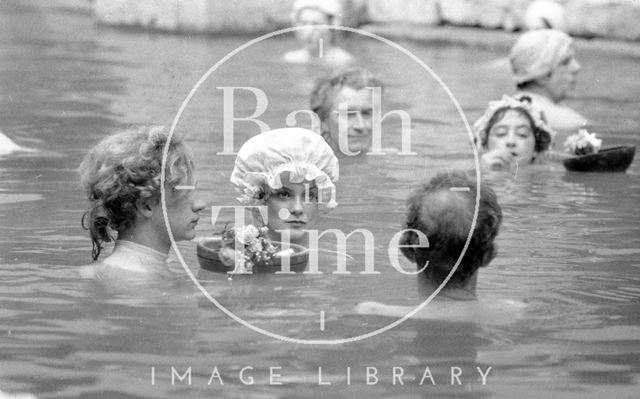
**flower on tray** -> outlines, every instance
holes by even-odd
[[[595,154],[600,150],[602,143],[601,139],[596,138],[596,133],[590,133],[585,129],[580,129],[577,134],[572,135],[567,138],[564,144],[564,147],[566,151],[573,155],[582,155]]]
[[[267,236],[268,229],[265,227],[258,228],[253,225],[248,225],[239,227],[225,228],[222,233],[223,245],[218,254],[220,261],[226,266],[235,268],[231,273],[239,274],[242,273],[251,273],[256,265],[261,264],[268,264],[278,251],[278,249]]]

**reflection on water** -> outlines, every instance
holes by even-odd
[[[488,300],[517,299],[530,304],[524,318],[504,327],[467,323],[411,321],[368,340],[328,347],[297,345],[268,338],[239,324],[214,307],[190,282],[178,262],[171,265],[180,281],[131,291],[99,286],[77,279],[76,268],[90,260],[90,244],[78,222],[85,208],[75,169],[88,147],[111,130],[128,123],[169,123],[194,82],[226,53],[245,42],[246,38],[187,37],[112,30],[93,25],[87,2],[82,13],[43,2],[2,1],[0,9],[0,129],[18,143],[41,151],[37,156],[10,156],[0,160],[0,214],[4,223],[0,236],[0,314],[3,319],[0,342],[0,391],[26,391],[44,397],[368,397],[604,397],[631,397],[637,391],[640,283],[637,256],[640,252],[638,162],[625,174],[567,174],[560,164],[540,165],[511,174],[497,173],[487,177],[495,185],[505,214],[499,241],[499,257],[480,274],[479,295]],[[198,270],[193,243],[180,244],[181,253],[203,287],[222,304],[255,326],[297,338],[326,339],[358,335],[386,326],[389,318],[353,315],[353,305],[370,299],[403,306],[418,302],[415,280],[390,268],[385,247],[403,220],[404,201],[413,186],[443,169],[472,169],[474,164],[464,127],[448,98],[429,76],[393,50],[371,40],[350,37],[347,47],[387,82],[384,108],[404,108],[414,117],[412,144],[419,157],[385,156],[343,161],[338,189],[339,208],[323,217],[321,228],[370,229],[375,236],[375,276],[359,275],[364,261],[363,239],[355,236],[349,246],[351,276],[334,275],[335,253],[321,253],[321,276],[233,278]],[[240,54],[212,76],[188,107],[177,129],[195,149],[203,197],[211,204],[235,204],[228,179],[234,157],[214,156],[221,147],[220,86],[253,86],[265,91],[271,103],[263,118],[271,127],[283,126],[286,113],[306,108],[312,80],[324,73],[307,67],[280,65],[279,54],[294,45],[292,37],[282,37]],[[636,60],[579,54],[583,68],[573,105],[599,122],[605,145],[638,144],[640,82],[616,80],[615,76],[640,76]],[[511,89],[502,68],[469,69],[468,49],[403,44],[431,66],[452,89],[471,120],[480,115],[486,102]],[[255,132],[254,124],[238,122],[235,147]],[[252,97],[238,98],[237,115],[248,115],[253,109]],[[473,51],[479,65],[490,65],[500,54]],[[172,366],[182,375],[191,366],[192,380],[171,384]],[[281,386],[269,385],[271,367],[279,368]],[[461,385],[451,384],[451,367],[461,368]],[[385,135],[385,145],[400,147],[398,135]],[[476,367],[492,368],[483,386]],[[202,224],[198,233],[205,235],[221,227]],[[385,132],[398,131],[397,123],[385,120]],[[403,386],[394,377],[394,367],[403,369]],[[319,311],[326,312],[325,331],[319,329]],[[434,382],[424,377],[427,366]],[[371,384],[375,368],[379,383]]]

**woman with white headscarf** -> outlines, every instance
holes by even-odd
[[[542,29],[527,32],[522,35],[513,47],[510,54],[510,62],[519,93],[529,96],[535,105],[543,110],[550,126],[557,130],[573,130],[583,127],[587,124],[587,119],[572,109],[558,104],[567,97],[568,93],[575,87],[576,76],[580,69],[580,65],[575,58],[572,39],[566,34],[560,31],[552,29]]]

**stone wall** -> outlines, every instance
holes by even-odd
[[[567,31],[577,36],[598,37],[603,37],[638,41],[640,38],[640,1],[610,0],[606,1],[600,0],[573,0],[566,5],[566,19]]]
[[[94,7],[95,15],[98,22],[109,25],[135,27],[164,31],[218,33],[258,33],[267,32],[291,26],[290,15],[294,0],[95,0]],[[366,14],[366,0],[342,0],[345,13],[342,23],[347,26],[359,26],[362,22],[362,16]]]
[[[492,29],[514,30],[549,26],[564,30],[575,36],[600,37],[639,41],[640,37],[640,0],[342,0],[344,7],[343,25],[356,26],[368,22],[381,24],[392,23],[407,23],[431,25],[447,24],[465,26],[474,26]],[[96,19],[101,23],[118,26],[135,26],[154,30],[216,33],[255,33],[266,32],[290,26],[290,11],[294,0],[95,0],[94,7]]]
[[[399,21],[418,22],[435,25],[446,24],[509,30],[549,27],[560,29],[574,36],[595,37],[640,41],[640,0],[634,0],[420,0],[368,0],[369,18],[376,23],[390,23]]]

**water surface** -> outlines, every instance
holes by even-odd
[[[1,2],[0,9],[0,129],[18,143],[41,150],[38,154],[0,159],[0,215],[4,227],[0,233],[0,315],[0,391],[29,392],[41,397],[124,398],[153,397],[342,397],[365,398],[478,397],[631,398],[637,394],[639,373],[640,303],[639,167],[636,161],[626,174],[572,174],[557,163],[521,169],[516,175],[491,175],[505,214],[497,259],[480,274],[479,295],[487,301],[520,300],[530,304],[522,318],[506,325],[411,320],[372,339],[335,346],[302,345],[279,341],[256,333],[226,316],[198,292],[178,262],[172,263],[178,281],[143,289],[117,290],[78,279],[77,268],[90,261],[91,245],[79,222],[85,206],[75,169],[88,148],[109,132],[131,123],[169,124],[197,79],[222,57],[251,38],[170,35],[109,29],[93,24],[88,8],[72,9],[41,2]],[[418,302],[415,280],[390,268],[385,247],[404,219],[404,200],[415,185],[443,169],[473,169],[474,160],[462,122],[450,100],[430,75],[398,51],[367,38],[349,37],[346,46],[386,82],[384,110],[405,109],[413,118],[412,147],[418,156],[385,155],[342,162],[337,209],[323,217],[321,228],[370,229],[375,236],[375,266],[381,275],[363,276],[362,240],[355,239],[349,248],[351,276],[332,275],[336,263],[332,254],[322,253],[322,276],[234,278],[198,270],[193,243],[179,244],[188,266],[208,292],[244,320],[274,333],[301,339],[331,339],[358,336],[389,324],[389,318],[353,315],[353,306],[364,299],[408,306]],[[313,80],[327,71],[280,64],[279,56],[296,44],[285,35],[249,48],[223,65],[198,91],[176,130],[194,148],[203,198],[211,205],[233,205],[235,196],[228,182],[234,157],[214,155],[222,148],[221,86],[257,86],[267,94],[270,106],[262,119],[273,128],[284,126],[286,113],[307,107]],[[639,144],[640,69],[638,60],[578,52],[583,67],[578,88],[569,104],[594,119],[606,145]],[[487,101],[511,90],[509,77],[494,62],[501,54],[463,48],[401,43],[437,72],[455,95],[471,121],[480,115]],[[246,91],[237,93],[236,115],[249,115],[255,101]],[[240,122],[236,127],[235,148],[258,130],[254,123]],[[385,121],[384,145],[399,147],[398,123]],[[171,382],[172,367],[181,374],[191,367],[193,381]],[[486,385],[481,385],[476,367],[492,367]],[[462,369],[461,385],[451,385],[451,366]],[[393,384],[393,367],[404,369],[404,385]],[[379,383],[367,386],[367,367],[376,368]],[[219,228],[205,221],[198,228],[202,237]],[[283,386],[269,385],[269,368],[276,373]],[[319,329],[319,312],[326,312],[325,331]],[[418,384],[429,366],[435,385],[428,379]],[[239,372],[248,366],[244,381]],[[220,377],[210,378],[217,367]]]

